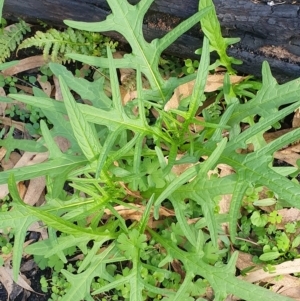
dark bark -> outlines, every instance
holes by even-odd
[[[293,4],[282,4],[270,6],[265,0],[260,1],[252,0],[214,0],[224,36],[241,38],[241,42],[228,49],[229,54],[244,61],[244,64],[235,68],[241,72],[253,74],[259,76],[261,72],[261,64],[263,60],[269,60],[273,73],[280,82],[300,76],[300,3]],[[4,16],[8,18],[22,17],[26,20],[34,22],[40,19],[55,25],[61,25],[64,19],[70,19],[84,21],[103,21],[110,11],[105,0],[28,0],[24,1],[14,0],[6,0],[4,8]],[[145,18],[144,23],[144,33],[147,40],[160,37],[172,28],[197,11],[198,0],[155,0]],[[201,47],[201,33],[195,28],[190,31],[175,42],[168,50],[172,54],[183,57],[193,57],[195,49]],[[140,0],[131,0],[130,3],[135,4]],[[115,33],[107,33],[115,37]]]

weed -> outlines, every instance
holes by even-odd
[[[68,60],[64,55],[68,53],[79,53],[97,56],[102,56],[106,54],[106,46],[108,46],[112,49],[116,49],[117,43],[110,40],[111,39],[98,33],[89,33],[84,31],[74,30],[69,27],[63,31],[60,31],[53,28],[49,29],[45,32],[37,31],[35,35],[24,40],[18,45],[18,50],[33,47],[42,48],[45,60],[51,59],[54,62],[65,62]]]
[[[261,241],[263,252],[259,259],[271,262],[267,269],[272,272],[272,261],[290,252],[292,237],[272,228],[281,219],[277,213],[267,214],[255,209],[249,201],[257,192],[257,187],[267,187],[279,199],[299,209],[300,200],[299,185],[286,178],[287,172],[272,167],[273,155],[275,151],[300,138],[300,130],[296,129],[267,145],[262,135],[273,125],[300,106],[298,99],[300,84],[297,80],[279,86],[272,76],[268,64],[263,64],[263,79],[261,87],[255,84],[233,88],[229,74],[224,75],[222,114],[215,114],[215,119],[201,121],[201,130],[192,132],[189,127],[199,123],[197,115],[207,96],[204,92],[209,70],[210,50],[215,50],[221,57],[212,66],[225,66],[230,74],[234,72],[235,59],[227,56],[226,49],[234,41],[222,38],[212,1],[201,0],[199,11],[163,37],[149,43],[145,41],[142,30],[143,18],[153,0],[142,0],[136,6],[124,1],[107,0],[112,12],[105,21],[93,23],[66,21],[71,27],[92,32],[116,31],[122,34],[131,45],[132,53],[120,59],[113,59],[111,49],[107,46],[107,58],[71,53],[67,57],[107,70],[110,79],[111,97],[105,93],[105,76],[100,76],[94,81],[76,77],[62,65],[50,63],[51,72],[59,78],[63,102],[46,97],[39,89],[34,88],[34,96],[10,94],[11,98],[39,108],[52,124],[51,128],[41,119],[40,126],[43,145],[37,141],[20,141],[17,149],[24,150],[34,146],[37,153],[50,152],[46,162],[0,173],[0,184],[7,184],[13,201],[13,210],[0,212],[0,228],[15,228],[13,252],[13,275],[17,279],[27,228],[38,220],[48,227],[49,238],[27,246],[25,252],[60,271],[64,278],[62,282],[53,281],[55,297],[60,295],[62,300],[79,300],[107,299],[110,294],[115,298],[134,301],[147,300],[200,300],[206,297],[207,287],[213,288],[215,301],[224,300],[229,293],[245,300],[270,300],[286,301],[290,299],[235,277],[237,253],[230,254],[230,245],[237,242],[240,234],[236,227],[245,195],[250,216],[242,219],[242,236],[254,231]],[[159,70],[160,54],[184,32],[200,21],[204,36],[198,72],[182,78],[172,77],[166,80]],[[45,175],[47,182],[46,204],[38,208],[23,203],[15,183]],[[116,68],[135,68],[137,94],[132,106],[124,106],[120,93]],[[195,78],[195,83],[191,93],[176,109],[166,111],[164,107],[177,87]],[[221,196],[232,194],[229,214],[219,213]],[[75,272],[68,264],[68,257],[80,252],[83,258]],[[70,142],[70,148],[63,153],[53,139],[60,135]],[[217,168],[220,163],[230,167],[235,172],[220,178]],[[16,140],[9,136],[1,143],[9,150],[16,147]],[[269,224],[276,241],[271,243],[264,227]],[[80,95],[81,99],[89,100],[89,104],[76,102],[70,90]],[[229,222],[230,242],[220,226]],[[142,72],[149,84],[149,89],[142,89]],[[66,180],[72,188],[72,194],[63,190]],[[253,152],[242,152],[250,143],[254,146]],[[183,168],[179,173],[174,168],[179,166]],[[249,125],[245,130],[241,123]],[[293,232],[293,227],[289,224],[288,229]],[[155,116],[151,121],[150,112]]]

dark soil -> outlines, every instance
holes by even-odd
[[[13,292],[10,297],[8,301],[47,301],[50,297],[50,293],[46,294],[41,291],[40,278],[43,276],[47,277],[45,278],[50,278],[51,274],[51,270],[50,269],[43,271],[37,268],[25,273],[24,273],[27,278],[30,282],[30,284],[31,288],[37,293],[35,293],[25,290],[17,285],[14,287]],[[4,301],[8,300],[8,295],[6,290],[0,282],[0,301]]]

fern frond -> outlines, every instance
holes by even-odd
[[[3,63],[11,54],[11,52],[15,50],[22,40],[24,35],[27,33],[25,32],[30,32],[30,27],[27,23],[22,20],[21,20],[17,23],[9,26],[5,28],[2,34],[0,34],[0,63]]]
[[[45,32],[37,31],[34,36],[24,40],[19,46],[17,50],[32,47],[37,47],[43,49],[43,54],[45,59],[48,59],[50,56],[51,61],[58,62],[65,62],[70,60],[64,56],[67,53],[78,53],[87,55],[100,56],[104,55],[106,52],[106,45],[108,45],[112,48],[116,48],[116,43],[111,43],[110,39],[98,33],[94,33],[81,31],[68,28],[63,31],[59,31],[52,28]]]

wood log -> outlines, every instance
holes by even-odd
[[[243,73],[261,76],[261,63],[266,60],[270,63],[273,74],[280,83],[300,76],[300,0],[278,0],[273,1],[261,0],[214,0],[218,17],[221,23],[223,35],[227,37],[240,37],[241,41],[227,50],[229,54],[243,61],[243,65],[236,65],[235,69]],[[69,19],[81,21],[103,21],[110,12],[109,6],[105,0],[28,0],[24,1],[14,0],[6,0],[4,7],[4,18],[13,19],[20,17],[30,22],[35,22],[39,19],[55,25],[62,25],[64,19]],[[144,36],[149,41],[155,38],[160,37],[197,11],[198,0],[154,0],[144,20]],[[199,27],[195,27],[181,37],[168,49],[168,53],[181,57],[196,57],[194,51],[201,46],[202,37]],[[122,40],[116,33],[111,32],[106,34]],[[136,4],[140,0],[130,0],[130,4]],[[284,3],[276,3],[280,1]]]

